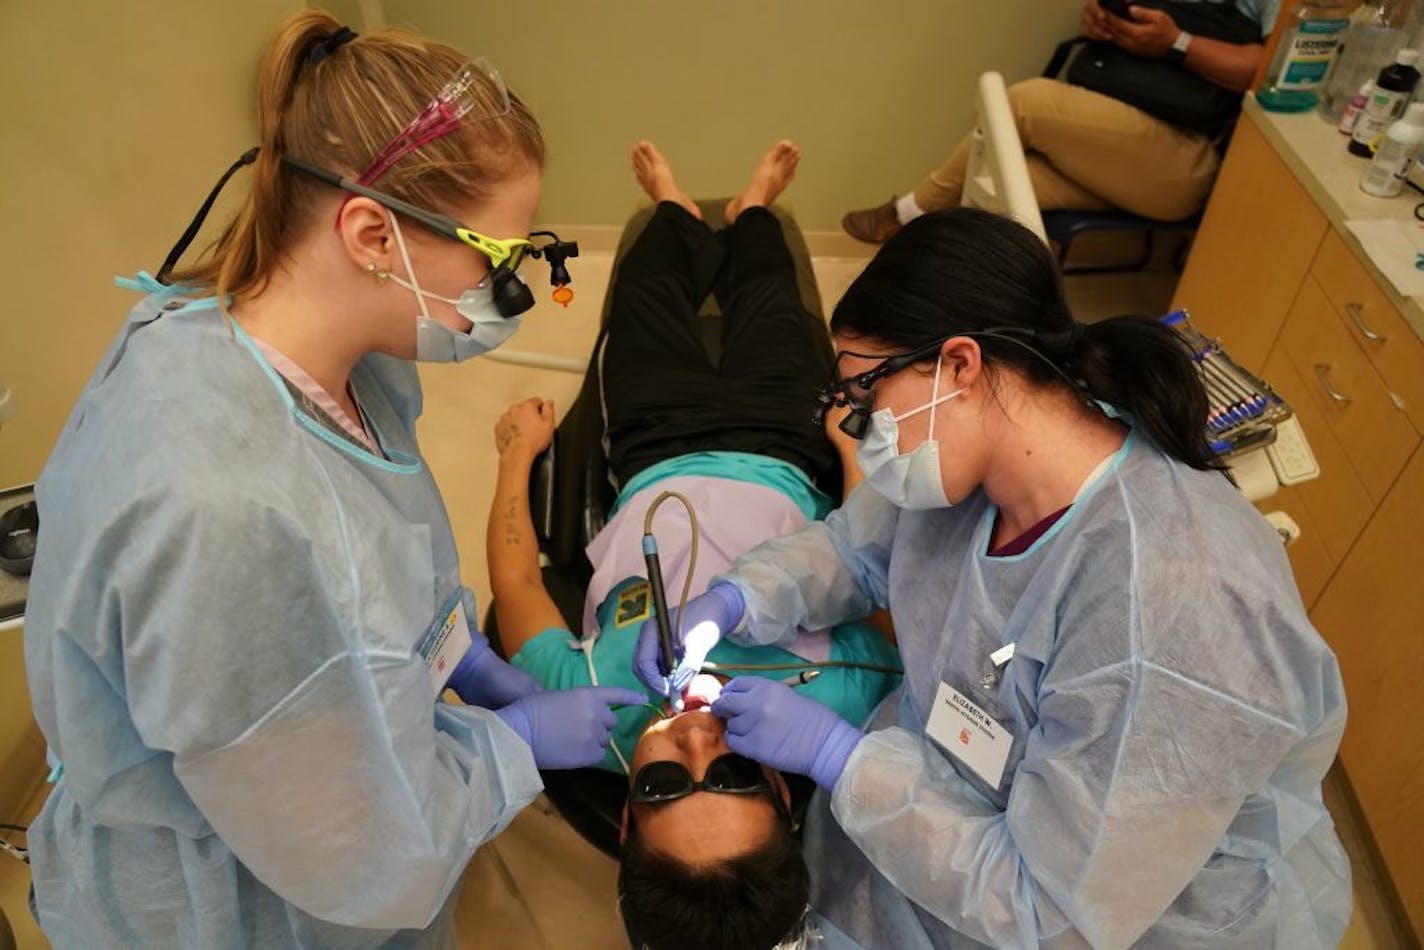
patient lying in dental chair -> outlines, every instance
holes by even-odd
[[[598,684],[642,688],[630,668],[636,635],[653,608],[641,548],[645,512],[658,494],[673,489],[689,498],[697,513],[701,543],[691,565],[691,523],[680,504],[664,504],[654,523],[668,596],[675,603],[690,569],[696,591],[747,549],[825,515],[833,501],[818,487],[843,466],[847,491],[855,480],[854,446],[830,423],[831,438],[811,421],[818,391],[831,374],[833,354],[824,324],[804,309],[781,225],[767,208],[793,177],[800,152],[784,141],[763,156],[746,188],[728,204],[725,230],[713,232],[677,184],[664,157],[646,141],[633,150],[634,173],[658,209],[618,266],[599,362],[608,459],[620,493],[612,517],[587,550],[595,571],[588,590],[582,637],[572,634],[543,584],[527,494],[531,466],[554,436],[553,404],[536,398],[511,406],[495,429],[500,471],[488,532],[488,558],[500,639],[511,660],[550,690]],[[630,802],[624,815],[620,906],[635,947],[772,948],[795,930],[806,906],[807,874],[793,833],[788,786],[779,774],[729,752],[722,720],[704,710],[719,689],[717,678],[703,674],[689,687],[684,715],[655,707],[622,709],[603,767],[630,775]],[[804,633],[786,648],[717,644],[708,659],[731,675],[762,675],[789,681],[851,722],[862,722],[899,680],[897,651],[876,628],[861,622]],[[700,339],[698,307],[714,293],[724,315],[721,359],[713,366]],[[874,669],[813,666],[824,661],[859,663]]]

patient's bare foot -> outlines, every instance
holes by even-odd
[[[700,220],[702,215],[696,204],[678,187],[669,164],[663,155],[651,142],[644,140],[637,143],[632,152],[632,163],[635,176],[640,186],[655,202],[672,201],[685,209]]]
[[[745,208],[770,205],[793,180],[800,155],[799,147],[789,140],[781,140],[761,158],[749,182],[740,194],[729,201],[725,210],[727,224],[732,223]]]

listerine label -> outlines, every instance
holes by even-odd
[[[1342,34],[1349,24],[1348,19],[1305,20],[1292,34],[1287,52],[1275,88],[1283,90],[1309,91],[1319,88],[1323,82],[1338,48]]]

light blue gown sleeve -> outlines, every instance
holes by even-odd
[[[1127,620],[1122,597],[1099,597],[1096,590],[1086,606],[1062,617],[1059,653],[1042,677],[1038,723],[1029,731],[1005,810],[999,809],[958,773],[934,741],[900,726],[869,733],[856,749],[832,795],[832,812],[843,830],[896,888],[947,925],[974,939],[997,947],[1128,947],[1159,918],[1205,865],[1250,793],[1260,789],[1303,734],[1291,722],[1136,655],[1103,657],[1104,643],[1119,642]],[[1164,625],[1187,651],[1215,643],[1230,619],[1200,610],[1195,617],[1184,611]],[[1320,731],[1316,764],[1323,775],[1344,724],[1343,711]],[[1317,695],[1329,694],[1328,670],[1322,669]]]
[[[742,645],[785,643],[795,637],[798,627],[814,630],[861,618],[888,605],[888,570],[899,510],[866,483],[854,490],[841,508],[831,511],[823,522],[815,522],[790,535],[767,541],[737,559],[727,573],[717,578],[738,585],[747,602],[747,621],[744,628],[728,636]]]
[[[425,664],[413,653],[409,614],[432,593],[388,578],[420,576],[356,571],[374,558],[418,558],[423,526],[413,526],[408,547],[398,538],[350,538],[350,559],[327,554],[291,516],[259,503],[169,496],[139,519],[121,519],[109,529],[130,532],[123,561],[114,565],[109,607],[122,619],[124,687],[134,724],[147,747],[172,757],[173,770],[203,817],[243,864],[277,895],[317,918],[352,927],[391,929],[426,927],[442,909],[477,846],[499,832],[542,788],[529,748],[490,711],[436,702]],[[407,590],[403,612],[390,607]]]

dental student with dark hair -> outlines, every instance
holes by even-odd
[[[828,947],[1335,947],[1350,916],[1350,867],[1321,798],[1320,783],[1335,755],[1346,717],[1337,660],[1308,621],[1277,535],[1222,473],[1203,442],[1208,405],[1184,340],[1152,319],[1123,317],[1083,326],[1070,315],[1049,251],[1021,225],[985,212],[957,209],[922,216],[889,241],[844,296],[831,321],[839,358],[827,401],[847,404],[866,482],[825,520],[749,551],[686,608],[686,626],[706,621],[737,643],[770,643],[885,606],[892,612],[906,675],[863,731],[774,681],[734,678],[714,705],[732,750],[777,769],[809,775],[826,791],[813,802],[805,841],[815,909]],[[656,690],[688,674],[659,667],[655,627],[641,631],[636,670]]]

